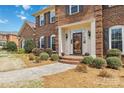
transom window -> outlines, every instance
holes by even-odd
[[[123,37],[124,39],[123,35],[124,31],[123,32],[124,28],[123,26],[113,26],[115,27],[111,27],[109,31],[109,37],[110,35],[109,41],[110,39],[109,45],[110,43],[110,49],[115,48],[116,48],[122,51],[123,52],[124,51],[123,46],[124,43],[122,42],[124,42]]]
[[[79,5],[70,5],[70,10],[69,8],[70,12],[70,15],[74,14],[79,12]]]
[[[45,23],[44,15],[41,15],[40,18],[40,26],[43,26]]]
[[[54,23],[55,21],[55,11],[51,11],[50,14],[50,23]]]

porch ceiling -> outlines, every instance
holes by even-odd
[[[73,30],[82,29],[86,29],[90,30],[91,26],[91,23],[89,21],[88,23],[84,23],[78,24],[72,25],[74,24],[64,27],[62,27],[62,30],[66,31],[69,30]]]

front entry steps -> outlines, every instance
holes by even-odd
[[[83,58],[83,56],[61,56],[59,62],[63,63],[72,64],[79,64],[80,62]]]

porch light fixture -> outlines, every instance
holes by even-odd
[[[91,33],[88,29],[88,35],[90,39]]]
[[[66,32],[65,36],[66,34],[66,39],[68,39],[68,34]]]

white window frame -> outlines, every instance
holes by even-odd
[[[40,48],[42,48],[44,47],[41,47],[42,43],[41,42],[43,38],[44,40],[44,36],[41,36],[40,38]]]
[[[77,5],[77,9],[78,7],[77,12],[72,13],[71,9],[72,5],[70,5],[69,8],[69,14],[72,15],[78,13],[79,13],[79,5]]]
[[[40,14],[40,26],[42,26],[46,23],[42,24],[41,25],[41,21],[44,21],[45,23],[45,18],[43,13],[41,16]]]
[[[117,29],[121,28],[122,30],[122,54],[124,54],[124,26],[120,25],[116,25],[118,26],[113,26],[109,28],[109,49],[112,49],[111,42],[111,37],[112,29]]]
[[[21,43],[21,48],[24,48],[25,44],[25,39],[23,39]]]
[[[52,38],[57,36],[53,34],[53,35],[50,36],[50,48],[53,49],[52,46]]]
[[[50,14],[50,23],[54,23],[56,21],[52,21],[52,18],[56,16],[55,13],[55,11],[51,11]]]

